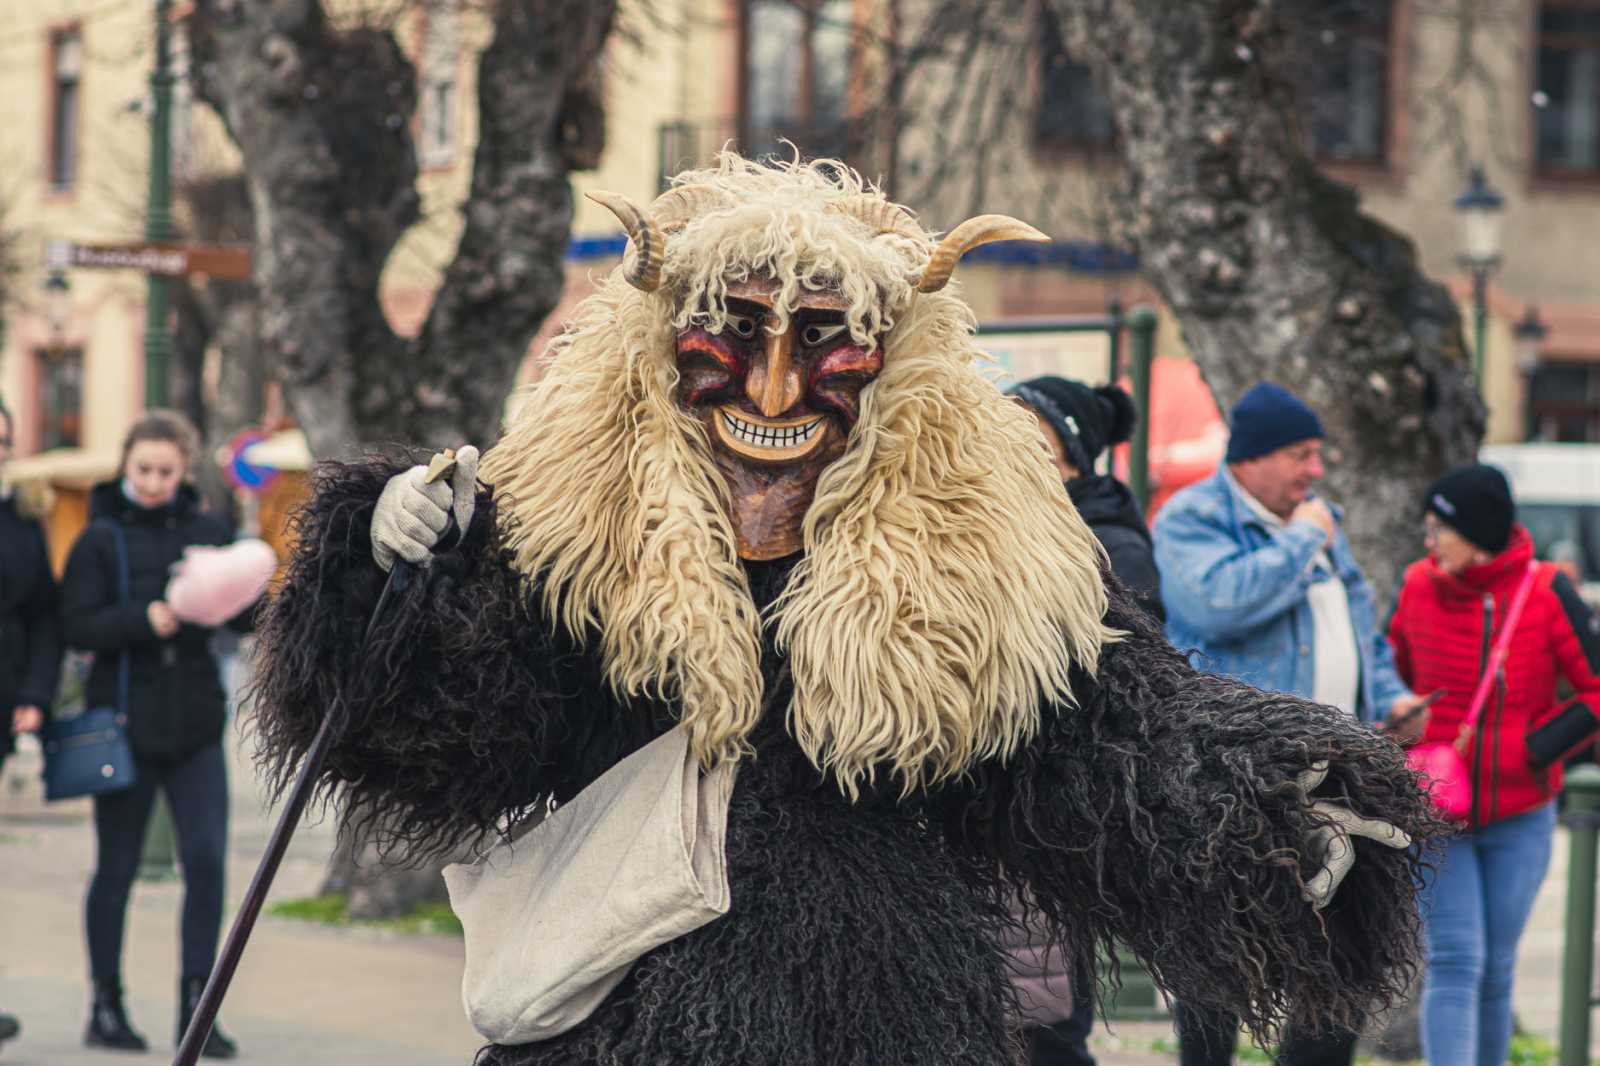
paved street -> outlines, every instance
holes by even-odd
[[[408,1066],[468,1063],[479,1044],[459,1005],[460,941],[450,937],[383,935],[356,929],[334,929],[266,916],[259,923],[220,1017],[241,1045],[242,1060],[257,1065]],[[86,804],[41,808],[30,796],[5,788],[0,810],[0,1005],[23,1020],[24,1034],[0,1053],[7,1066],[103,1066],[116,1062],[170,1061],[174,1046],[177,924],[181,888],[177,883],[137,885],[130,909],[125,967],[131,1017],[152,1044],[147,1057],[84,1049],[80,1041],[87,1008],[86,967],[81,928],[81,902],[94,851]],[[229,876],[230,921],[271,830],[252,775],[237,757],[233,761],[233,819]],[[296,836],[269,898],[276,901],[314,893],[332,840],[332,826],[304,825]],[[17,781],[8,762],[7,786]]]
[[[80,1044],[86,1009],[86,983],[79,908],[93,853],[86,803],[43,807],[33,793],[26,756],[11,760],[0,788],[0,1007],[22,1018],[24,1035],[0,1050],[0,1061],[11,1066],[107,1066],[116,1062],[169,1061],[172,1053],[179,885],[138,885],[130,912],[126,969],[132,1017],[153,1045],[149,1056],[90,1051]],[[454,937],[380,934],[263,917],[221,1014],[252,1066],[438,1066],[467,1065],[478,1044],[458,1005],[461,947]],[[1516,1008],[1526,1027],[1553,1038],[1557,1024],[1566,842],[1562,834],[1554,867],[1539,898],[1519,967]],[[271,827],[252,776],[235,752],[230,906],[237,907]],[[300,828],[272,893],[273,900],[314,893],[333,837],[327,823]],[[1173,1055],[1150,1052],[1151,1042],[1170,1033],[1164,1023],[1124,1023],[1111,1036],[1100,1029],[1095,1039],[1100,1066],[1152,1066],[1174,1062]]]

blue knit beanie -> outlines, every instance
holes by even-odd
[[[1324,429],[1316,413],[1292,393],[1274,384],[1261,382],[1249,389],[1239,400],[1232,410],[1229,442],[1225,462],[1233,463],[1255,458],[1304,440],[1325,437]]]

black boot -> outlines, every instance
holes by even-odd
[[[86,1046],[144,1052],[148,1046],[144,1038],[131,1027],[123,1006],[122,991],[119,980],[94,981],[91,1015],[84,1039]]]
[[[185,977],[180,981],[179,998],[178,1034],[177,1039],[180,1045],[186,1033],[190,1022],[198,1007],[208,979],[204,977]],[[202,1058],[217,1059],[234,1059],[238,1052],[236,1044],[222,1032],[219,1025],[214,1022],[200,1053]]]

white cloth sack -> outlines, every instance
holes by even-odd
[[[725,852],[726,820],[736,765],[730,761],[703,775],[681,728],[674,728],[617,764],[518,841],[497,846],[475,864],[447,866],[443,871],[452,907],[464,927],[466,955],[462,1003],[475,1030],[497,1044],[523,1044],[557,1036],[585,1020],[643,954],[726,913],[730,903]]]

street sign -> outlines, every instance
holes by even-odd
[[[222,464],[222,471],[226,479],[236,488],[254,495],[260,495],[277,480],[281,473],[277,468],[248,462],[245,456],[248,449],[268,439],[267,435],[259,430],[247,429],[234,434],[226,447],[227,461]]]
[[[53,268],[134,269],[162,276],[204,275],[222,280],[249,280],[251,267],[249,245],[177,244],[146,242],[107,244],[83,244],[67,241],[52,241],[47,251],[47,264]]]

